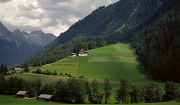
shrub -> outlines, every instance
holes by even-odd
[[[69,77],[72,77],[71,74],[66,75]]]
[[[51,75],[51,71],[47,69],[45,73],[47,75]]]
[[[51,74],[56,75],[57,75],[57,71],[56,70]]]
[[[42,70],[38,68],[36,71],[37,74],[42,74]]]
[[[63,75],[63,73],[60,73],[60,75]]]
[[[167,81],[169,82],[166,82],[164,89],[165,92],[164,97],[164,101],[178,100],[176,99],[178,99],[180,95],[179,96],[180,92],[178,85],[176,84],[172,81]]]

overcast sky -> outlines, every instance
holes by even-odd
[[[0,21],[11,31],[16,30],[14,29],[19,29],[22,31],[30,32],[36,30],[41,30],[45,32],[46,33],[52,33],[56,35],[57,36],[61,33],[65,31],[73,24],[79,20],[83,19],[83,18],[89,14],[94,10],[101,6],[106,6],[113,3],[117,2],[119,0],[0,0]]]

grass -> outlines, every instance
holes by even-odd
[[[103,80],[106,78],[110,79],[112,81],[117,82],[121,79],[119,78],[125,78],[129,80],[134,83],[144,83],[149,82],[149,80],[145,78],[144,74],[141,73],[140,68],[140,64],[136,61],[136,57],[128,44],[124,44],[120,43],[118,44],[117,44],[91,50],[87,51],[90,55],[86,57],[78,57],[70,58],[68,57],[51,64],[44,65],[44,66],[40,68],[44,71],[49,70],[51,70],[51,72],[54,72],[54,70],[57,70],[58,74],[62,73],[65,74],[70,74],[73,76],[79,76],[83,75],[90,79],[94,78]]]
[[[78,68],[78,58],[76,57],[72,58],[65,58],[54,63],[45,65],[41,68],[43,71],[50,70],[52,72],[54,72],[55,69],[59,75],[61,72],[63,74],[70,73],[70,74],[75,76],[76,74],[76,72]]]
[[[105,78],[108,78],[111,82],[113,88],[111,97],[110,98],[110,103],[115,103],[115,93],[119,86],[119,80],[122,78],[128,79],[131,82],[137,84],[143,84],[148,82],[152,82],[145,77],[140,68],[141,68],[140,64],[136,61],[136,57],[128,44],[123,44],[121,43],[117,44],[91,50],[88,51],[89,55],[90,56],[84,57],[78,57],[70,58],[68,57],[58,61],[51,64],[48,64],[41,67],[42,71],[51,70],[51,72],[54,72],[54,70],[57,70],[58,74],[57,76],[51,75],[27,73],[12,75],[28,80],[40,79],[44,82],[42,83],[48,83],[55,82],[61,79],[66,81],[69,78],[66,76],[62,76],[58,75],[61,73],[66,74],[70,74],[73,76],[82,76],[82,75],[86,76],[89,80],[90,81],[96,78],[99,84],[99,90],[103,91],[103,83]],[[132,104],[135,105],[137,104]]]
[[[15,96],[0,95],[0,105],[61,105],[59,104],[63,105],[67,105],[66,104],[54,102],[48,102],[40,101],[35,98],[25,99],[16,99]],[[126,104],[129,105],[178,105],[180,104],[179,102],[171,101],[170,102],[166,102],[154,103],[146,103],[130,104]],[[83,105],[88,105],[86,104],[80,104]]]
[[[77,71],[77,75],[84,75],[88,77],[89,78],[103,79],[107,78],[113,81],[117,81],[117,83],[120,79],[121,78],[125,78],[134,83],[145,83],[151,81],[147,79],[146,79],[144,75],[141,71],[140,68],[141,68],[139,63],[136,61],[136,57],[133,53],[128,44],[124,44],[121,43],[117,44],[100,48],[88,51],[90,55],[91,56],[85,57],[78,57],[79,65],[79,67]]]
[[[81,66],[79,66],[79,68],[77,72],[77,75],[84,75],[89,78],[103,79],[107,78],[113,81],[119,81],[121,77],[122,78],[125,78],[129,80],[134,83],[145,83],[149,81],[145,78],[144,74],[142,74],[139,70],[139,65],[136,63],[132,63],[118,62],[85,62],[88,60],[85,58],[81,57],[79,61],[79,64],[81,64]]]
[[[51,102],[38,101],[37,98],[22,99],[18,99],[14,96],[0,95],[0,105],[58,105],[61,103]]]
[[[65,58],[61,60],[51,64],[45,65],[41,68],[44,71],[48,69],[49,70],[57,70],[59,74],[60,73],[66,73],[70,74],[74,76],[79,76],[83,75],[87,77],[90,81],[93,79],[97,79],[97,80],[99,84],[99,90],[103,91],[103,83],[105,78],[108,78],[111,82],[113,88],[111,97],[110,98],[110,103],[115,103],[115,93],[119,86],[119,82],[120,78],[124,78],[129,80],[130,82],[139,84],[143,84],[151,81],[144,76],[140,69],[140,64],[136,61],[136,57],[128,44],[124,44],[120,43],[118,44],[117,44],[91,50],[88,51],[89,55],[90,56],[84,57]],[[63,66],[63,61],[73,61],[72,63],[76,66],[71,68],[71,66],[69,67],[68,68],[67,63],[71,63],[72,62],[65,62],[66,66]]]
[[[122,56],[131,57],[135,57],[135,55],[134,55],[132,50],[130,49],[130,45],[129,44],[125,44],[119,43],[120,44],[109,45],[111,46],[106,46],[104,47],[91,50],[88,51],[90,55],[90,57],[93,56],[91,57],[96,56]]]
[[[15,76],[17,76],[19,78],[23,78],[23,79],[28,81],[32,81],[36,79],[41,79],[43,83],[44,84],[58,81],[59,79],[66,80],[69,78],[65,76],[62,76],[58,75],[56,76],[52,75],[54,76],[50,75],[39,74],[29,73],[24,73],[22,74],[15,74],[8,77]]]

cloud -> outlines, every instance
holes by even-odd
[[[7,3],[0,3],[0,14],[1,19],[0,21],[5,24],[5,26],[12,31],[17,28],[21,30],[30,32],[31,31],[38,30],[42,30],[47,33],[52,33],[56,35],[58,35],[63,32],[67,30],[71,25],[78,21],[82,19],[89,14],[94,10],[100,6],[106,6],[113,3],[119,1],[117,0],[1,0],[0,2],[4,2],[5,1]]]
[[[5,3],[13,0],[0,0],[0,3]]]

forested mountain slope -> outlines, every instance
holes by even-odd
[[[179,40],[179,32],[180,28],[178,22],[179,24],[179,16],[180,0],[121,0],[114,4],[110,5],[106,7],[101,7],[96,10],[82,20],[81,20],[70,27],[66,32],[61,34],[56,40],[49,45],[34,54],[28,62],[33,65],[40,65],[48,63],[53,62],[66,56],[71,52],[76,52],[82,48],[87,50],[106,45],[119,42],[132,43],[132,47],[138,56],[140,62],[141,62],[148,77],[164,81],[169,80],[180,81],[178,78],[180,74],[178,67],[180,61],[179,56],[180,43]]]
[[[176,6],[178,7],[175,7],[170,11],[163,15],[159,18],[153,23],[147,27],[144,28],[135,33],[132,41],[132,45],[135,49],[140,61],[141,61],[148,76],[152,78],[165,81],[170,80],[176,81],[180,82],[180,71],[179,67],[180,63],[180,17],[180,6]]]

